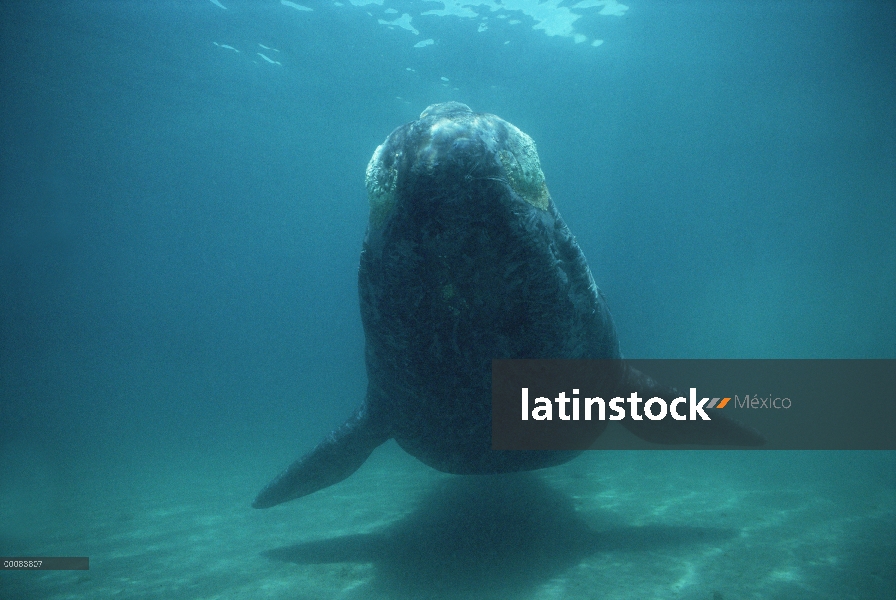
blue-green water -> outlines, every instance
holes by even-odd
[[[0,11],[0,555],[90,555],[87,573],[0,573],[3,598],[393,598],[893,598],[896,594],[896,456],[892,453],[593,453],[520,482],[495,479],[492,498],[474,483],[430,471],[390,443],[346,482],[268,512],[248,508],[255,493],[288,462],[311,447],[362,400],[366,382],[355,276],[368,213],[363,171],[376,145],[433,102],[456,100],[513,122],[535,140],[553,200],[575,234],[612,309],[624,353],[631,357],[894,358],[896,350],[896,7],[892,2],[607,2],[357,3],[195,2],[3,2]],[[333,563],[271,561],[262,551],[322,540]],[[504,488],[531,502],[533,512],[505,512]],[[498,525],[489,535],[463,527],[475,513]],[[541,529],[519,529],[532,520],[548,524]]]

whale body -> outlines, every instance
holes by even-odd
[[[365,174],[371,213],[359,267],[359,300],[366,341],[367,395],[351,417],[308,454],[298,459],[260,493],[252,506],[263,509],[317,491],[350,476],[376,447],[393,437],[406,452],[440,471],[459,474],[496,473],[531,470],[560,464],[577,456],[578,451],[508,451],[491,449],[491,372],[493,358],[618,359],[619,371],[608,375],[618,388],[639,391],[642,398],[679,395],[622,362],[617,334],[604,296],[597,287],[584,256],[549,195],[533,139],[496,115],[473,112],[464,104],[452,102],[429,106],[417,120],[395,129],[375,151]],[[754,431],[727,419],[716,417],[700,424],[623,421],[623,425],[642,438],[659,443],[758,445],[763,439]]]

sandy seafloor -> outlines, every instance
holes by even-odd
[[[135,466],[127,485],[115,485],[115,476],[42,506],[38,497],[2,495],[0,508],[19,523],[2,534],[8,552],[46,556],[89,555],[91,570],[64,572],[5,572],[0,575],[0,597],[7,599],[152,598],[210,599],[215,598],[338,599],[370,598],[671,599],[883,599],[896,597],[896,495],[893,453],[693,452],[590,452],[565,465],[533,474],[487,477],[452,477],[429,469],[391,443],[377,450],[357,474],[340,484],[268,511],[251,510],[250,502],[269,469],[231,461],[218,465],[171,461],[167,470]]]

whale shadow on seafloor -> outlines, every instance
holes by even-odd
[[[571,498],[547,485],[535,474],[526,472],[468,477],[452,477],[427,492],[412,512],[379,531],[310,541],[265,551],[261,554],[273,560],[298,564],[371,563],[374,567],[373,579],[359,593],[373,593],[396,598],[493,598],[528,597],[534,589],[595,554],[621,552],[634,553],[723,542],[738,535],[735,529],[665,525],[592,527],[575,508]]]

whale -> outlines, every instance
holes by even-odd
[[[625,363],[605,296],[596,285],[588,263],[550,196],[534,141],[514,125],[492,114],[475,112],[458,101],[427,106],[418,119],[395,129],[375,150],[365,172],[370,217],[360,259],[358,285],[368,381],[365,399],[349,418],[309,452],[295,461],[258,494],[252,507],[267,508],[316,492],[347,478],[361,466],[375,448],[393,438],[407,453],[439,471],[456,474],[493,474],[535,470],[565,463],[581,453],[576,450],[500,450],[492,448],[491,376],[493,359],[607,359],[621,367],[606,375],[616,389],[636,390],[643,398],[670,398],[681,395]],[[755,446],[763,444],[762,434],[734,420],[715,416],[710,422],[621,421],[636,436],[660,444]]]

